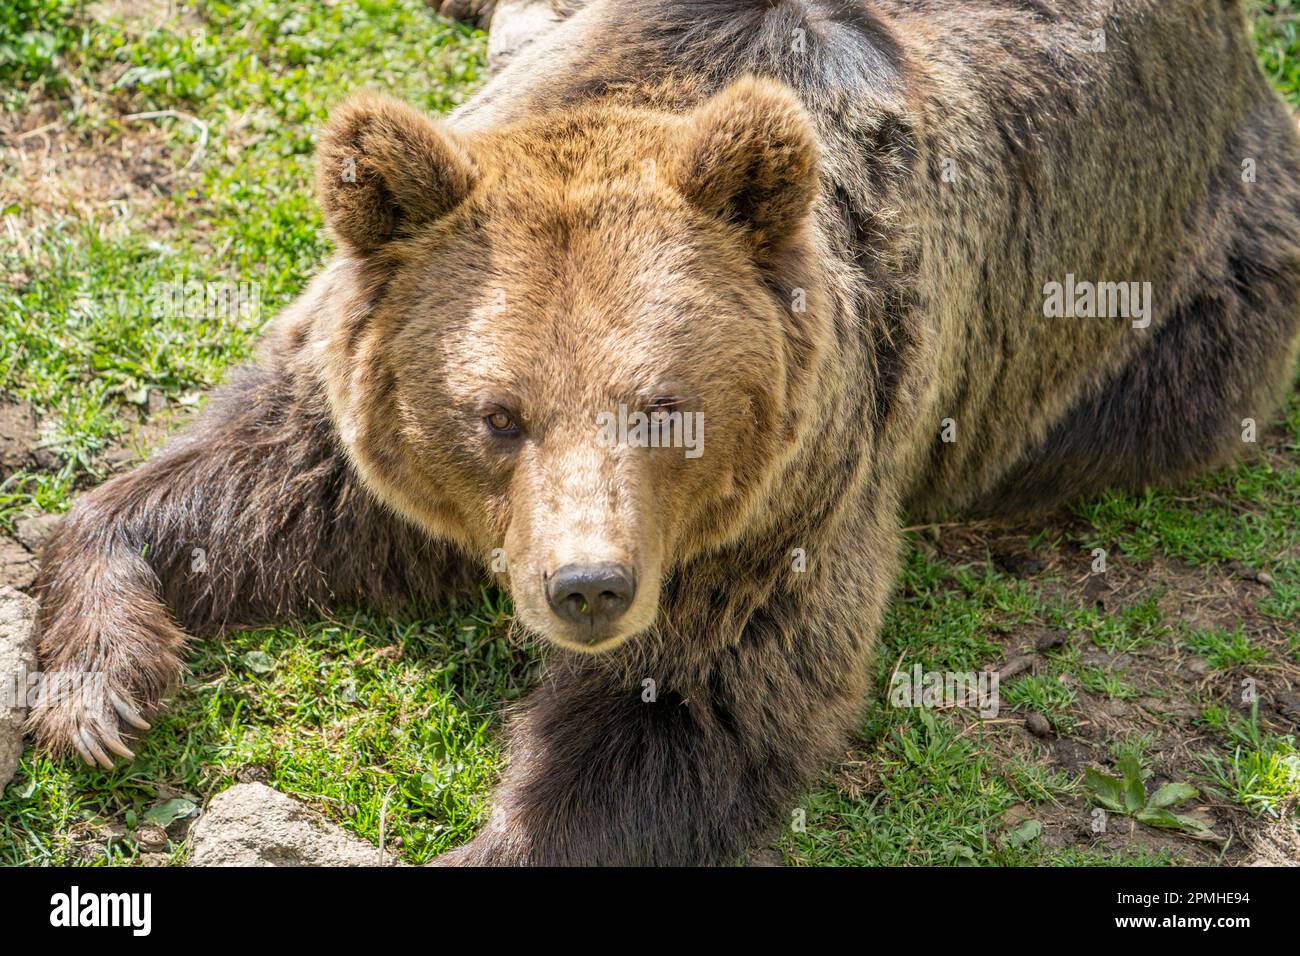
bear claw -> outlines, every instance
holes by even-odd
[[[93,766],[97,763],[105,769],[112,769],[114,763],[101,749],[93,736],[84,729],[79,729],[77,736],[79,743],[77,747],[78,752],[87,763]]]
[[[113,769],[114,760],[110,753],[131,761],[135,756],[116,730],[105,726],[101,721],[93,720],[88,726],[84,725],[77,730],[72,739],[73,747],[84,761],[91,766],[98,765],[106,769]]]
[[[111,698],[114,709],[123,721],[137,730],[146,731],[151,730],[151,725],[130,705],[120,696],[116,693],[112,693]]]
[[[39,742],[55,754],[74,752],[88,765],[112,769],[117,758],[133,760],[136,756],[123,737],[133,731],[147,731],[151,726],[125,696],[110,690],[105,699],[88,710],[72,706],[68,701],[55,708],[39,710],[33,713],[31,726]]]

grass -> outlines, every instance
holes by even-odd
[[[1066,616],[1067,627],[1073,632],[1081,633],[1099,648],[1114,654],[1129,653],[1158,642],[1166,629],[1156,598],[1148,597],[1131,606],[1108,613],[1085,607],[1075,609]]]
[[[1094,666],[1080,668],[1078,674],[1081,685],[1092,693],[1113,700],[1126,700],[1138,697],[1140,693],[1124,680],[1122,674],[1117,674],[1113,671]]]
[[[1178,837],[1086,837],[1090,809],[1066,742],[1108,767],[1130,751],[1238,807],[1237,825],[1296,825],[1296,741],[1236,700],[1242,678],[1257,678],[1262,688],[1300,660],[1300,398],[1293,395],[1262,456],[1182,487],[1087,501],[1065,520],[1014,538],[1047,561],[1046,570],[1021,576],[1002,570],[986,544],[1002,532],[914,531],[875,667],[882,689],[895,670],[980,671],[1025,650],[1040,635],[1062,632],[1067,641],[1002,686],[999,718],[977,722],[967,712],[900,709],[875,699],[844,762],[806,795],[778,845],[790,863],[809,865],[1149,865],[1214,861]],[[441,113],[471,94],[483,76],[485,37],[432,17],[421,0],[381,0],[333,5],[256,0],[206,3],[170,22],[104,17],[74,0],[17,0],[0,9],[0,97],[11,116],[34,110],[56,144],[122,160],[123,199],[77,207],[31,191],[17,150],[0,156],[0,341],[0,390],[30,402],[42,418],[41,443],[57,454],[58,469],[21,472],[0,485],[0,531],[28,510],[62,512],[75,492],[106,474],[105,454],[127,442],[151,402],[163,401],[180,416],[235,363],[247,359],[264,323],[295,296],[330,251],[309,193],[313,139],[329,109],[358,87],[380,88]],[[237,781],[260,780],[319,806],[346,829],[377,842],[383,815],[388,844],[417,863],[463,841],[478,825],[499,764],[500,705],[524,692],[537,663],[506,636],[510,607],[498,593],[426,621],[391,621],[356,611],[326,622],[243,633],[195,646],[181,695],[130,764],[107,773],[28,752],[0,801],[0,862],[131,864],[148,852],[182,862],[184,821],[170,825],[167,849],[142,849],[144,822],[182,801],[194,803]],[[1300,107],[1300,3],[1255,3],[1256,42],[1265,72]],[[150,296],[176,282],[255,283],[259,308],[238,314],[155,318]],[[1252,622],[1189,620],[1178,588],[1194,589],[1193,609],[1212,605],[1210,587],[1234,579],[1234,565],[1272,576],[1233,606]],[[1180,696],[1192,701],[1195,717],[1105,724],[1099,706],[1162,706]],[[1205,688],[1169,684],[1171,669],[1191,658],[1206,662]],[[1029,711],[1045,716],[1058,740],[1038,742],[1020,726]],[[1090,574],[1093,548],[1107,551],[1107,574]],[[1095,584],[1128,581],[1096,599]],[[1189,740],[1187,759],[1168,756]]]
[[[1278,816],[1294,805],[1300,788],[1300,751],[1295,734],[1279,735],[1261,731],[1257,702],[1252,705],[1248,718],[1218,709],[1207,714],[1207,721],[1227,736],[1233,745],[1230,755],[1208,754],[1201,758],[1212,780],[1227,797],[1258,812]]]
[[[1240,626],[1230,631],[1222,629],[1196,630],[1187,635],[1185,645],[1188,649],[1205,658],[1211,668],[1223,670],[1236,666],[1268,662],[1271,658],[1267,651],[1253,643]]]
[[[62,90],[67,88],[58,72],[57,65],[61,53],[78,45],[85,25],[80,15],[83,5],[75,0],[11,0],[0,16],[0,80],[4,85],[6,104],[21,98],[19,91],[23,84],[40,84],[46,89]]]

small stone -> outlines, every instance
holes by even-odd
[[[36,670],[34,623],[37,607],[36,601],[11,587],[0,585],[0,792],[8,784],[16,771],[18,761],[24,749],[23,731],[26,714],[27,675]]]
[[[167,833],[162,827],[155,823],[144,823],[136,830],[136,839],[141,851],[157,852],[166,849],[168,841]]]
[[[1253,568],[1239,561],[1230,561],[1224,566],[1244,580],[1251,581],[1265,585],[1271,584],[1275,578],[1268,572]]]
[[[1032,669],[1035,663],[1035,658],[1031,655],[1020,655],[1010,659],[998,669],[999,681],[1007,681],[1023,673]]]
[[[190,831],[189,866],[251,866],[274,867],[301,866],[374,866],[380,864],[380,852],[377,847],[324,820],[313,810],[290,797],[260,783],[236,784],[214,797]],[[392,853],[385,853],[383,863],[395,865]]]
[[[1025,724],[1027,730],[1032,734],[1037,737],[1045,739],[1050,737],[1052,733],[1051,726],[1047,719],[1043,716],[1035,712],[1031,712],[1026,715]]]

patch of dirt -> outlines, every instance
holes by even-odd
[[[35,411],[27,401],[0,395],[0,483],[16,472],[22,470],[55,470],[58,466],[58,458],[51,450],[41,447],[40,421]]]
[[[0,208],[17,207],[18,211],[5,216],[4,231],[28,264],[27,273],[6,277],[11,285],[20,288],[32,279],[30,272],[44,265],[38,253],[28,242],[24,234],[67,219],[93,224],[106,238],[132,232],[156,233],[175,224],[174,211],[164,201],[176,187],[177,163],[172,155],[184,133],[168,127],[166,118],[126,119],[133,114],[116,97],[86,90],[86,95],[96,97],[84,111],[67,112],[66,104],[46,100],[0,118],[0,153],[4,157],[0,172]]]
[[[1085,690],[1069,670],[1060,677],[1076,694],[1075,723],[1066,734],[1039,740],[1026,729],[1023,712],[1003,713],[1003,719],[983,722],[967,711],[957,711],[963,734],[974,735],[996,766],[1025,759],[1078,778],[1088,766],[1113,775],[1112,745],[1141,736],[1149,741],[1144,754],[1153,772],[1148,792],[1167,782],[1189,782],[1203,791],[1200,798],[1177,811],[1197,816],[1225,840],[1223,845],[1199,841],[1112,814],[1101,824],[1084,796],[1044,803],[1030,811],[1043,825],[1043,846],[1165,851],[1187,864],[1270,865],[1300,862],[1300,836],[1293,818],[1280,820],[1259,816],[1211,791],[1202,757],[1224,751],[1226,743],[1200,719],[1203,708],[1212,704],[1245,717],[1251,708],[1243,699],[1243,682],[1253,680],[1259,691],[1259,717],[1262,728],[1280,734],[1294,733],[1300,716],[1300,668],[1290,654],[1285,622],[1260,614],[1255,605],[1270,594],[1269,577],[1239,565],[1196,569],[1162,557],[1140,562],[1111,558],[1104,573],[1092,573],[1092,555],[1072,544],[1069,531],[1042,536],[1017,529],[978,524],[944,529],[921,546],[951,562],[994,566],[1037,585],[1046,605],[1091,606],[1113,613],[1158,597],[1158,607],[1172,632],[1155,644],[1116,654],[1095,645],[1083,634],[1068,634],[1035,623],[1001,635],[1003,667],[1013,663],[1014,680],[1048,666],[1046,654],[1071,645],[1082,663],[1112,672],[1136,692],[1132,698],[1114,699]],[[1238,627],[1271,657],[1267,663],[1216,670],[1178,644],[1180,631],[1187,628],[1233,630]],[[1025,655],[1041,655],[1030,667],[1017,666]]]
[[[203,159],[220,148],[228,154],[238,143],[217,144],[210,122],[181,110],[150,111],[134,94],[138,65],[128,62],[109,65],[85,84],[76,69],[62,72],[71,88],[56,96],[37,93],[23,109],[0,115],[0,209],[18,207],[0,222],[0,234],[13,242],[29,268],[0,279],[19,289],[32,280],[32,271],[44,264],[33,252],[25,235],[52,223],[70,219],[92,224],[105,238],[131,234],[161,236],[204,198],[198,184]],[[184,36],[203,21],[197,6],[170,0],[99,0],[87,9],[92,20],[121,19],[128,34],[164,29]],[[181,208],[166,201],[173,193],[185,191],[187,198]],[[229,126],[239,132],[250,122],[246,115]]]

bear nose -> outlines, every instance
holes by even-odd
[[[635,592],[634,577],[629,569],[618,563],[607,562],[588,565],[570,564],[559,568],[547,583],[546,589],[549,603],[558,616],[573,623],[595,628],[613,623],[629,608]]]

